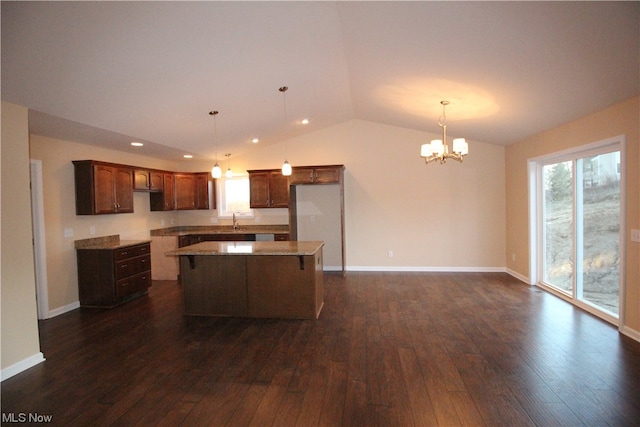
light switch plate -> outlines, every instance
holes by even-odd
[[[631,232],[631,241],[636,242],[640,242],[640,229],[632,229]]]

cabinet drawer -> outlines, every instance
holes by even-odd
[[[274,236],[274,240],[277,241],[289,241],[289,234],[275,234]]]
[[[115,274],[116,280],[125,278],[134,274],[138,273],[137,267],[137,263],[135,259],[128,259],[126,260],[117,262],[115,265]]]
[[[125,297],[132,294],[146,290],[151,284],[151,276],[149,272],[138,274],[124,279],[116,281],[116,298],[120,298]]]
[[[142,245],[132,246],[114,250],[114,256],[116,261],[122,260],[128,258],[149,254],[150,254],[150,244],[144,244]]]
[[[147,271],[149,271],[151,263],[150,259],[150,255],[146,256],[123,260],[116,263],[116,272],[115,272],[117,280],[122,279],[129,276]]]
[[[140,257],[136,259],[136,273],[140,273],[152,270],[151,269],[151,260],[150,255],[148,256]]]

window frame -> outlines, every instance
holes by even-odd
[[[216,179],[217,209],[217,217],[223,219],[231,219],[235,213],[236,218],[247,219],[251,219],[255,218],[255,214],[254,209],[249,208],[249,211],[238,211],[234,212],[227,209],[228,204],[226,183],[229,181],[246,181],[247,190],[246,197],[247,195],[246,205],[250,206],[249,175],[235,175],[231,178],[223,177]]]

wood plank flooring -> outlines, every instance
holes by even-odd
[[[318,320],[277,320],[183,317],[181,291],[177,282],[155,282],[148,295],[112,310],[77,310],[39,323],[42,349],[47,361],[1,383],[3,425],[10,413],[53,415],[52,425],[322,426],[640,426],[640,344],[619,334],[614,327],[547,293],[500,273],[350,273],[344,279],[338,274],[325,274],[326,290],[324,309]]]

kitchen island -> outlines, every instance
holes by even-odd
[[[243,317],[317,319],[323,306],[323,272],[322,249],[324,243],[320,241],[279,241],[257,242],[250,241],[222,242],[212,242],[199,243],[168,252],[167,255],[178,256],[180,260],[180,276],[184,297],[184,313],[188,315],[209,316],[234,316]]]

